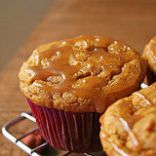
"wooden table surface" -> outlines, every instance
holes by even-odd
[[[111,36],[112,37],[123,41],[135,48],[141,53],[145,44],[152,36],[156,34],[156,0],[135,0],[137,1],[129,0],[65,0],[53,0],[52,4],[41,22],[37,26],[24,45],[22,45],[20,49],[11,60],[8,61],[8,64],[0,74],[0,128],[8,121],[12,119],[17,116],[20,112],[24,111],[28,111],[29,109],[25,102],[23,95],[19,91],[17,74],[23,61],[26,60],[29,55],[35,47],[41,44],[49,42],[54,40],[58,40],[71,37],[82,34],[90,34]],[[10,143],[0,134],[0,156],[25,156],[26,154]],[[25,127],[17,127],[19,128],[18,132],[21,133],[23,129],[27,128],[25,124]]]

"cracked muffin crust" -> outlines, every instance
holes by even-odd
[[[109,38],[98,36],[86,36],[88,35],[65,40],[58,41],[43,45],[37,48],[29,58],[22,66],[19,75],[20,83],[20,87],[25,96],[37,104],[43,106],[50,108],[54,108],[66,111],[77,112],[104,112],[107,106],[118,99],[128,95],[137,90],[144,77],[146,68],[145,67],[145,62],[141,58],[137,52],[133,49],[121,42]]]
[[[110,106],[107,110],[100,118],[101,127],[100,136],[101,142],[103,146],[103,148],[108,155],[109,156],[155,156],[156,154],[156,150],[155,146],[156,140],[156,83],[154,83],[154,84],[146,88],[139,91],[135,92],[130,96],[119,100]]]

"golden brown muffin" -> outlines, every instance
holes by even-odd
[[[156,36],[152,38],[146,45],[144,49],[143,56],[143,58],[147,61],[148,65],[149,70],[148,68],[147,72],[146,80],[145,82],[150,85],[151,84],[154,82],[156,82]]]
[[[19,73],[20,85],[21,90],[27,98],[28,98],[38,105],[59,109],[66,111],[79,112],[104,112],[107,106],[118,99],[131,94],[132,92],[137,90],[145,75],[145,63],[136,51],[123,43],[109,38],[98,36],[81,36],[71,39],[54,42],[40,46],[33,53],[30,57],[23,65]]]
[[[135,92],[130,96],[119,100],[110,106],[106,111],[101,117],[100,120],[101,126],[100,137],[103,148],[108,155],[109,156],[156,156],[156,146],[155,148],[156,142],[156,83],[155,83],[149,87],[146,88],[139,91]]]

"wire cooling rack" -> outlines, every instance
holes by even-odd
[[[24,112],[22,113],[14,119],[5,124],[2,128],[2,132],[5,137],[10,141],[21,149],[28,154],[32,156],[44,156],[40,154],[36,151],[38,151],[49,145],[46,141],[37,146],[33,148],[30,147],[23,143],[22,140],[23,139],[28,136],[40,130],[38,128],[34,128],[30,131],[17,138],[14,134],[10,132],[10,129],[14,127],[18,124],[24,120],[28,120],[30,122],[36,123],[36,119],[33,117],[31,113],[27,112]],[[105,155],[101,152],[98,152],[94,154],[87,153],[83,153],[84,156],[92,156],[94,155],[103,156]],[[73,153],[69,152],[61,152],[63,153],[58,155],[61,156],[68,156]],[[55,156],[57,154],[51,154]],[[55,150],[54,148],[53,150]]]

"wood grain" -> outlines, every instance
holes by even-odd
[[[23,111],[28,111],[29,109],[22,94],[20,93],[18,85],[18,72],[23,61],[26,60],[34,48],[41,44],[56,40],[67,38],[82,34],[106,35],[123,41],[135,48],[141,53],[145,44],[152,36],[156,34],[156,10],[155,8],[156,4],[156,0],[139,0],[135,1],[131,0],[73,0],[70,1],[66,0],[53,0],[53,2],[43,19],[36,27],[26,42],[15,55],[8,63],[8,64],[0,74],[0,96],[1,94],[0,103],[0,129],[4,123],[13,118],[18,114]],[[22,156],[27,155],[23,152],[22,152],[16,147],[4,139],[0,133],[0,156],[18,156],[18,155]]]

